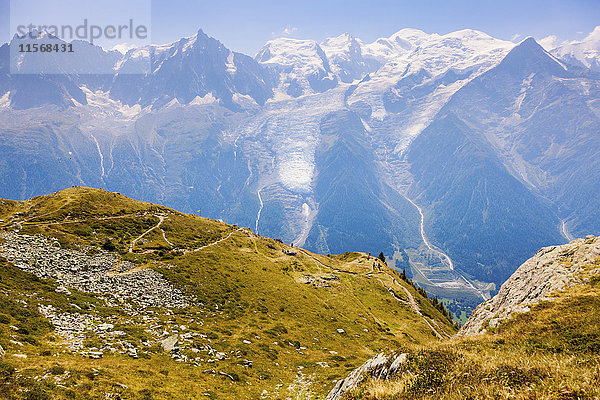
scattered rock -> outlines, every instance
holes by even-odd
[[[137,269],[135,264],[121,261],[114,253],[103,251],[98,254],[91,256],[79,251],[61,248],[57,240],[40,235],[32,236],[13,233],[5,233],[1,235],[5,240],[1,255],[20,269],[45,279],[53,279],[62,284],[55,290],[60,293],[71,294],[66,286],[86,292],[111,296],[120,303],[125,299],[129,299],[143,308],[157,307],[174,308],[184,308],[190,305],[190,300],[180,290],[175,288],[159,273],[149,268]]]
[[[352,371],[345,379],[339,380],[328,394],[325,400],[339,400],[348,392],[356,388],[366,377],[370,376],[382,380],[386,380],[392,377],[398,370],[400,366],[404,364],[408,359],[407,353],[396,354],[394,353],[386,357],[382,352],[371,359],[367,361],[361,366]]]

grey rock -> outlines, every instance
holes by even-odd
[[[326,400],[339,400],[348,392],[356,388],[366,377],[370,376],[382,380],[386,380],[393,376],[398,370],[408,359],[408,355],[405,353],[398,354],[394,353],[388,356],[380,353],[366,362],[362,365],[354,370],[345,378],[337,382],[332,390],[327,395]]]
[[[90,359],[99,359],[103,357],[103,353],[100,351],[90,351],[88,354]]]
[[[61,285],[55,289],[55,292],[60,293],[66,294],[67,295],[71,295],[71,293],[65,286]]]
[[[542,248],[535,255],[520,266],[515,272],[501,287],[497,295],[481,304],[474,310],[466,324],[459,331],[456,336],[471,336],[485,333],[487,326],[494,328],[500,323],[510,318],[515,314],[529,311],[532,306],[542,301],[551,300],[555,291],[583,282],[581,274],[591,260],[596,260],[600,258],[600,238],[588,235],[585,239],[577,239],[565,245]]]
[[[39,235],[33,236],[11,233],[2,234],[4,241],[1,255],[20,269],[45,279],[53,279],[61,284],[56,290],[61,293],[71,294],[65,286],[71,287],[85,292],[107,295],[120,302],[126,299],[134,302],[143,309],[151,307],[178,308],[185,308],[190,304],[190,300],[178,289],[174,287],[159,273],[149,268],[134,270],[135,264],[121,261],[115,253],[104,252],[91,256],[79,251],[61,248],[57,240]]]
[[[178,334],[174,334],[165,339],[161,342],[163,350],[167,352],[173,351],[176,347],[176,346],[178,339]]]

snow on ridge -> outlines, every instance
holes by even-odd
[[[255,99],[253,99],[250,95],[246,95],[238,93],[234,93],[232,97],[233,102],[234,102],[246,109],[256,108],[259,107],[259,106]]]
[[[227,72],[232,75],[236,73],[237,72],[237,68],[234,61],[234,53],[230,51],[225,63]]]
[[[400,39],[409,43],[414,46],[417,46],[424,42],[433,38],[439,37],[439,35],[435,33],[433,34],[429,34],[421,30],[412,28],[403,28],[390,36],[390,37],[386,39],[392,42],[400,43]]]
[[[404,28],[387,37],[378,38],[374,42],[366,44],[362,43],[362,52],[367,57],[372,58],[380,62],[384,63],[405,55],[425,41],[440,36],[436,34],[428,34],[420,30],[411,28]]]
[[[149,108],[142,109],[142,107],[138,104],[131,106],[123,104],[119,101],[111,99],[109,92],[98,90],[93,92],[85,86],[80,87],[85,94],[88,105],[78,105],[78,107],[90,110],[97,118],[102,116],[124,120],[133,120],[138,118],[142,113],[149,112]]]
[[[122,54],[124,55],[128,53],[131,50],[137,49],[138,47],[137,45],[130,43],[120,43],[116,45],[109,49],[106,49],[102,48],[106,51],[117,51]]]
[[[10,107],[11,102],[10,101],[10,92],[8,91],[1,97],[0,98],[0,108],[6,108]]]
[[[292,67],[300,69],[325,69],[324,61],[319,53],[320,47],[315,40],[306,40],[287,38],[278,38],[267,42],[257,54],[255,58],[259,63]]]
[[[133,49],[126,53],[128,57],[133,59],[138,58],[149,58],[150,56],[149,46],[145,47],[137,48]]]
[[[196,33],[195,35],[185,38],[186,40],[182,48],[182,52],[185,52],[192,48],[194,48],[193,47],[197,40],[198,36]]]
[[[213,94],[214,93],[210,92],[206,94],[203,97],[197,96],[188,104],[190,105],[197,105],[210,104],[215,103],[219,101]]]
[[[598,71],[600,71],[600,25],[595,27],[593,31],[580,41],[573,41],[559,45],[558,47],[551,49],[550,53],[555,56],[561,59],[574,64],[580,64],[585,67]]]
[[[333,55],[344,54],[350,50],[351,44],[357,40],[354,37],[347,33],[344,33],[336,37],[326,38],[320,45],[321,47],[328,57],[330,57]]]
[[[256,61],[263,65],[276,69],[279,73],[279,84],[275,91],[276,99],[286,99],[291,93],[294,98],[299,95],[315,93],[309,79],[311,78],[335,80],[335,76],[333,75],[326,55],[316,41],[285,38],[280,38],[269,41],[255,56]],[[293,88],[292,93],[289,92],[290,87]]]
[[[399,40],[412,40],[413,49],[407,50],[403,47],[388,47],[388,54],[397,53],[388,56],[388,61],[375,73],[371,74],[369,81],[361,83],[351,96],[349,103],[358,99],[367,100],[373,109],[373,119],[383,119],[387,114],[380,94],[393,87],[400,79],[419,73],[430,76],[429,80],[433,80],[450,70],[468,73],[473,77],[489,69],[501,61],[510,50],[516,46],[513,42],[496,39],[482,32],[471,30],[464,30],[450,33],[445,35],[427,34],[421,31],[409,29],[399,31],[387,39],[387,43],[392,43]],[[365,47],[372,50],[377,48],[370,44]],[[422,121],[414,126],[422,127]],[[444,92],[443,98],[447,98],[447,91]],[[417,131],[420,129],[414,128],[410,131]],[[373,43],[381,43],[381,39]]]

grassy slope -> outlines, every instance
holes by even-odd
[[[410,346],[403,349],[410,354],[410,360],[404,372],[411,370],[412,375],[403,372],[389,381],[370,381],[352,394],[348,399],[400,399],[415,398],[438,399],[465,399],[469,398],[486,399],[506,398],[527,399],[600,399],[600,276],[584,273],[584,284],[574,286],[557,293],[552,301],[543,302],[531,308],[531,312],[520,314],[501,324],[495,332],[478,337],[455,340],[424,346]],[[600,260],[590,260],[588,271],[600,267]]]
[[[60,192],[22,202],[0,201],[0,229],[8,229],[18,220],[24,233],[49,235],[58,238],[62,246],[73,247],[80,245],[99,246],[111,242],[123,258],[159,270],[171,281],[200,301],[182,312],[160,317],[167,326],[183,325],[209,336],[197,345],[208,344],[220,352],[236,352],[254,363],[251,368],[239,365],[237,357],[215,363],[202,362],[197,366],[174,362],[159,349],[151,348],[139,359],[107,354],[101,360],[90,360],[63,351],[58,339],[36,311],[38,303],[53,303],[57,309],[73,312],[71,303],[79,303],[84,312],[114,315],[114,324],[127,327],[132,341],[140,341],[145,327],[143,321],[128,316],[115,309],[105,309],[96,297],[74,291],[72,298],[54,292],[55,283],[40,281],[2,262],[4,296],[0,312],[10,315],[18,297],[26,300],[32,321],[43,328],[27,331],[32,340],[22,346],[10,342],[24,339],[9,326],[18,322],[12,317],[0,326],[0,343],[8,353],[4,357],[5,393],[20,397],[17,388],[27,387],[30,394],[36,391],[52,393],[58,398],[104,398],[104,392],[119,393],[122,398],[258,398],[265,389],[273,399],[306,392],[321,397],[331,387],[333,379],[343,376],[378,351],[410,344],[424,344],[437,339],[421,317],[391,295],[388,287],[401,299],[408,300],[403,285],[418,302],[424,314],[434,318],[441,329],[451,335],[455,328],[426,300],[389,268],[374,269],[364,253],[354,253],[338,256],[322,256],[300,251],[295,257],[284,254],[288,246],[271,239],[258,237],[247,230],[192,215],[182,214],[161,206],[135,201],[118,194],[87,188],[70,188]],[[304,283],[307,275],[317,278],[333,274],[340,277],[327,288],[318,288]],[[159,216],[164,218],[163,223],[136,242],[133,253],[129,252],[130,242],[159,223]],[[223,371],[236,378],[236,383],[223,376],[203,373],[208,369]],[[188,251],[214,242],[222,238],[227,238],[200,251]],[[25,354],[27,358],[12,357],[14,353]],[[19,278],[5,281],[4,274]],[[174,248],[164,240],[162,231]],[[19,371],[10,373],[12,365]],[[92,312],[89,303],[97,306]],[[63,368],[70,372],[58,374]]]

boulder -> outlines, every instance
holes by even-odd
[[[164,351],[169,352],[173,351],[176,347],[176,346],[178,339],[178,334],[173,334],[167,338],[162,341],[161,344]]]

